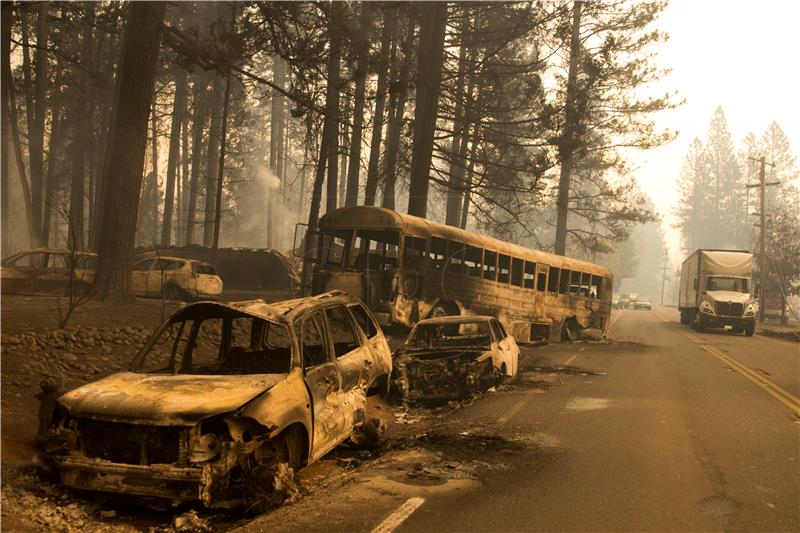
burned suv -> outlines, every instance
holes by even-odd
[[[471,316],[448,316],[432,318],[418,322],[394,356],[394,381],[405,401],[432,401],[465,398],[502,380],[517,374],[520,351],[515,340],[495,317],[475,315]]]
[[[43,461],[55,468],[64,484],[82,489],[168,498],[174,500],[199,500],[209,507],[228,507],[248,502],[256,492],[270,490],[278,472],[301,468],[314,461],[351,436],[364,421],[367,393],[386,389],[391,371],[391,352],[371,313],[360,301],[337,291],[316,296],[268,304],[261,300],[233,303],[199,302],[180,309],[161,326],[134,360],[131,369],[80,387],[57,398],[50,426],[41,440]]]

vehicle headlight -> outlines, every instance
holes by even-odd
[[[714,309],[711,303],[709,303],[709,302],[705,300],[701,302],[700,309],[701,312],[714,315],[715,313]]]
[[[755,307],[753,304],[749,304],[746,309],[744,315],[746,317],[754,316],[755,314]]]
[[[220,449],[218,438],[213,433],[207,433],[191,440],[189,455],[189,461],[195,463],[208,461],[216,457]]]

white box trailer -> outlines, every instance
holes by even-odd
[[[720,328],[753,335],[755,321],[755,310],[751,293],[752,283],[753,253],[747,251],[727,250],[706,250],[698,249],[682,263],[679,296],[679,308],[681,315],[681,323],[703,328]]]

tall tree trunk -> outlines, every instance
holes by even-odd
[[[57,81],[51,99],[52,114],[50,138],[48,144],[47,171],[45,183],[45,192],[43,206],[43,214],[41,234],[41,243],[44,247],[49,245],[51,229],[53,208],[56,201],[55,196],[58,189],[58,177],[57,172],[60,167],[58,156],[59,150],[63,143],[64,118],[61,113],[61,104],[62,94],[58,88],[61,84],[61,71],[56,76]],[[78,121],[75,126],[80,127],[80,122],[85,120],[85,113],[74,117]],[[72,191],[70,191],[70,220],[72,217]],[[76,138],[73,142],[73,150],[77,150],[76,144],[83,144]],[[81,188],[78,192],[82,194],[83,181],[81,184]],[[68,239],[68,245],[73,244]],[[73,175],[74,173],[74,160],[73,162]]]
[[[345,93],[344,101],[341,107],[340,113],[339,160],[338,193],[337,206],[344,204],[346,192],[347,168],[349,148],[349,127],[347,123],[350,111],[350,102],[349,95]]]
[[[127,300],[130,294],[130,267],[133,256],[138,207],[147,138],[148,115],[153,97],[155,75],[165,6],[164,2],[134,2],[128,5],[128,19],[122,46],[116,82],[112,128],[109,136],[107,164],[105,169],[103,211],[99,231],[98,262],[94,286],[99,297],[104,299]]]
[[[96,102],[96,118],[95,122],[98,126],[92,128],[93,143],[92,172],[93,179],[90,203],[89,232],[89,245],[90,249],[96,250],[98,246],[99,225],[102,214],[102,196],[105,167],[105,158],[111,111],[111,106],[108,101],[99,99],[97,90],[95,88],[93,106]],[[99,71],[103,67],[104,55],[109,39],[102,31],[96,34],[97,45],[94,57],[96,67]]]
[[[34,107],[34,94],[32,76],[32,66],[30,56],[30,26],[28,18],[28,9],[21,9],[20,14],[22,45],[22,53],[23,89],[25,101],[26,123],[26,129],[29,133],[33,126],[35,114]]]
[[[165,197],[161,233],[161,244],[168,247],[172,242],[172,227],[175,199],[176,174],[180,155],[180,147],[181,129],[184,119],[187,95],[187,71],[180,67],[176,77],[170,135],[166,185]]]
[[[186,214],[188,203],[189,184],[190,154],[189,122],[186,114],[182,123],[181,164],[181,176],[179,189],[180,193],[177,198],[178,210],[176,218],[176,244],[181,242],[185,237]]]
[[[226,81],[224,95],[219,154],[219,164],[217,173],[218,177],[215,197],[214,226],[212,246],[212,263],[217,265],[217,251],[219,247],[219,240],[222,212],[222,201],[223,187],[224,169],[226,150],[228,110],[230,96],[231,72],[229,67],[226,77]]]
[[[9,84],[7,93],[8,97],[3,99],[4,104],[10,108],[4,111],[4,115],[8,116],[10,120],[10,130],[15,153],[15,160],[24,202],[30,244],[36,244],[35,237],[37,230],[36,224],[32,216],[31,193],[22,150],[19,131],[13,80]],[[3,65],[3,69],[8,70],[7,75],[10,81],[11,76],[10,62]]]
[[[557,204],[557,214],[554,253],[558,255],[565,255],[566,250],[567,226],[569,203],[570,178],[573,152],[575,148],[575,131],[578,119],[576,107],[576,92],[577,72],[580,49],[580,32],[582,0],[574,1],[569,68],[568,72],[564,127],[563,133],[558,145],[561,166]]]
[[[378,172],[384,121],[384,112],[389,74],[389,68],[390,52],[393,58],[396,45],[393,36],[394,21],[390,19],[390,13],[396,12],[384,7],[380,57],[378,67],[378,75],[374,115],[370,147],[370,151],[365,188],[364,205],[374,205],[379,179]]]
[[[1,15],[0,28],[1,33],[0,37],[1,41],[0,61],[2,61],[2,70],[0,70],[0,98],[2,98],[2,111],[0,115],[2,122],[2,127],[0,139],[0,198],[1,226],[5,228],[2,232],[2,241],[0,245],[0,256],[6,257],[9,251],[10,237],[9,225],[10,215],[10,203],[9,198],[10,186],[9,144],[11,139],[10,128],[10,95],[9,88],[12,82],[11,78],[10,65],[11,59],[10,48],[12,17],[12,10],[13,4],[9,3],[0,4]]]
[[[339,116],[340,82],[341,39],[338,29],[329,26],[330,40],[326,96],[325,123],[323,137],[328,134],[327,142],[322,142],[327,151],[319,157],[323,158],[327,157],[327,197],[326,212],[333,212],[337,206],[338,149],[338,130]],[[332,3],[332,15],[333,21],[328,24],[332,26],[341,22],[342,4]]]
[[[75,135],[73,139],[72,166],[72,176],[70,192],[70,208],[68,236],[68,244],[70,249],[82,250],[85,246],[85,196],[86,166],[85,162],[87,149],[91,144],[90,140],[91,118],[89,114],[91,97],[90,82],[88,74],[92,66],[92,53],[94,18],[94,4],[88,3],[82,5],[85,11],[82,38],[80,89],[76,91],[75,112]],[[49,221],[46,216],[42,239],[46,241],[49,230],[48,225]],[[50,160],[53,155],[55,133],[52,133],[50,144]],[[50,182],[51,176],[48,168],[48,194],[51,188]],[[53,106],[55,123],[55,102]],[[48,206],[46,202],[45,210],[47,214]]]
[[[415,30],[413,11],[409,15],[409,26],[403,47],[403,59],[397,81],[392,83],[396,90],[391,96],[389,124],[387,134],[387,142],[383,173],[383,193],[382,206],[391,209],[395,209],[395,196],[397,173],[397,160],[399,151],[402,126],[408,92]]]
[[[353,109],[353,130],[349,145],[349,157],[345,197],[343,204],[348,207],[357,205],[360,176],[361,147],[362,143],[363,118],[365,103],[367,68],[369,57],[369,19],[372,12],[370,4],[362,3],[357,51],[355,78],[355,89]]]
[[[194,74],[193,99],[192,139],[191,160],[191,174],[189,184],[189,190],[187,202],[185,236],[184,245],[190,245],[194,243],[194,237],[196,221],[196,212],[200,187],[202,164],[203,135],[207,114],[207,108],[208,96],[206,92],[208,84],[208,78],[204,71],[196,70]]]
[[[29,129],[29,143],[31,182],[31,197],[33,212],[33,216],[37,229],[35,241],[41,243],[44,172],[44,148],[45,118],[47,111],[46,91],[49,84],[47,78],[47,45],[49,33],[48,15],[49,9],[49,2],[41,2],[37,7],[37,47],[35,55],[35,106],[33,123]]]
[[[412,157],[411,162],[408,213],[425,218],[427,214],[427,206],[430,171],[442,73],[444,45],[448,8],[446,2],[425,2],[420,5],[421,22],[420,41],[417,68],[416,101]]]
[[[152,172],[149,186],[150,216],[151,225],[150,229],[151,235],[151,243],[154,247],[158,242],[158,220],[159,190],[158,139],[157,108],[156,108],[155,93],[150,117],[151,119],[151,150]]]
[[[285,178],[282,174],[283,152],[283,139],[285,123],[284,115],[285,99],[281,93],[274,91],[271,102],[270,125],[270,157],[269,164],[271,172],[278,181],[278,186],[270,189],[268,201],[268,226],[267,243],[268,247],[275,247],[276,225],[277,196],[281,189]],[[287,70],[285,62],[279,56],[275,56],[273,66],[273,83],[280,88],[285,88]]]
[[[213,238],[214,211],[218,161],[220,140],[221,116],[217,115],[223,96],[218,75],[214,75],[213,91],[210,97],[210,111],[211,119],[208,140],[208,156],[206,168],[205,197],[203,233],[203,245],[209,248],[212,244]]]
[[[446,211],[446,225],[458,226],[460,222],[460,206],[463,188],[463,162],[460,157],[462,141],[464,134],[465,125],[463,105],[465,89],[467,50],[466,37],[469,30],[469,12],[465,9],[464,17],[460,30],[462,42],[460,46],[454,100],[453,135],[449,152],[450,158]]]
[[[476,120],[474,126],[470,156],[469,166],[463,190],[463,202],[460,214],[461,218],[460,223],[460,229],[466,229],[469,211],[469,207],[471,199],[472,185],[474,173],[474,168],[477,155],[477,150],[480,137],[480,120]]]

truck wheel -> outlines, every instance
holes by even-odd
[[[752,326],[746,326],[744,330],[746,336],[751,337],[749,336],[753,336],[755,327],[754,325]]]

